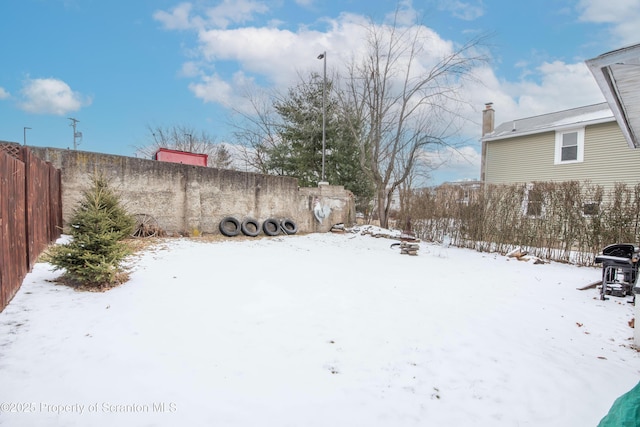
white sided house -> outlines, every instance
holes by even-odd
[[[618,183],[624,183],[632,187],[640,182],[640,150],[631,149],[607,102],[587,106],[509,121],[493,128],[494,112],[492,104],[487,104],[483,114],[481,181],[488,184],[503,184],[545,182],[580,181],[603,186],[606,191],[610,190]]]

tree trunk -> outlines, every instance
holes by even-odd
[[[377,192],[377,198],[378,216],[380,224],[380,227],[384,228],[388,228],[388,215],[386,199],[385,194],[385,190],[380,188]]]

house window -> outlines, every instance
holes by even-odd
[[[468,189],[461,189],[458,193],[458,197],[457,202],[463,205],[468,206],[470,198],[470,194]]]
[[[583,161],[584,147],[584,128],[570,130],[556,131],[555,164],[574,163]]]
[[[537,217],[541,217],[543,213],[543,202],[544,200],[542,192],[538,189],[534,187],[528,194],[527,213],[528,216]]]
[[[598,215],[599,213],[600,204],[597,202],[586,202],[584,203],[583,204],[583,214],[586,216],[591,216]]]
[[[524,197],[522,203],[522,211],[524,215],[535,218],[539,218],[544,217],[544,195],[541,188],[537,187],[533,184],[527,184],[525,188]]]

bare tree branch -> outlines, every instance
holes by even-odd
[[[195,128],[184,125],[180,125],[169,127],[153,126],[147,125],[149,143],[135,147],[137,156],[140,157],[154,159],[158,149],[163,148],[208,155],[208,167],[229,168],[232,163],[231,154],[225,145],[216,143],[215,139],[204,131],[198,132]]]
[[[403,27],[396,21],[389,25],[369,24],[367,43],[368,53],[364,58],[349,65],[341,99],[343,106],[355,114],[352,130],[362,149],[361,160],[375,185],[378,211],[381,226],[387,226],[393,193],[403,184],[408,182],[419,165],[420,154],[430,146],[436,147],[444,144],[461,129],[456,123],[460,118],[458,112],[464,103],[461,87],[466,80],[473,78],[472,69],[485,60],[479,49],[482,38],[474,39],[463,45],[440,54],[427,52],[429,39],[426,27],[420,26]]]

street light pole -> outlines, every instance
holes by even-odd
[[[323,84],[322,112],[322,161],[321,182],[326,184],[325,177],[325,157],[326,135],[325,129],[326,127],[326,50],[316,58],[323,59],[324,63]]]
[[[23,145],[26,146],[26,130],[30,130],[33,128],[28,127],[24,127],[23,130]]]

